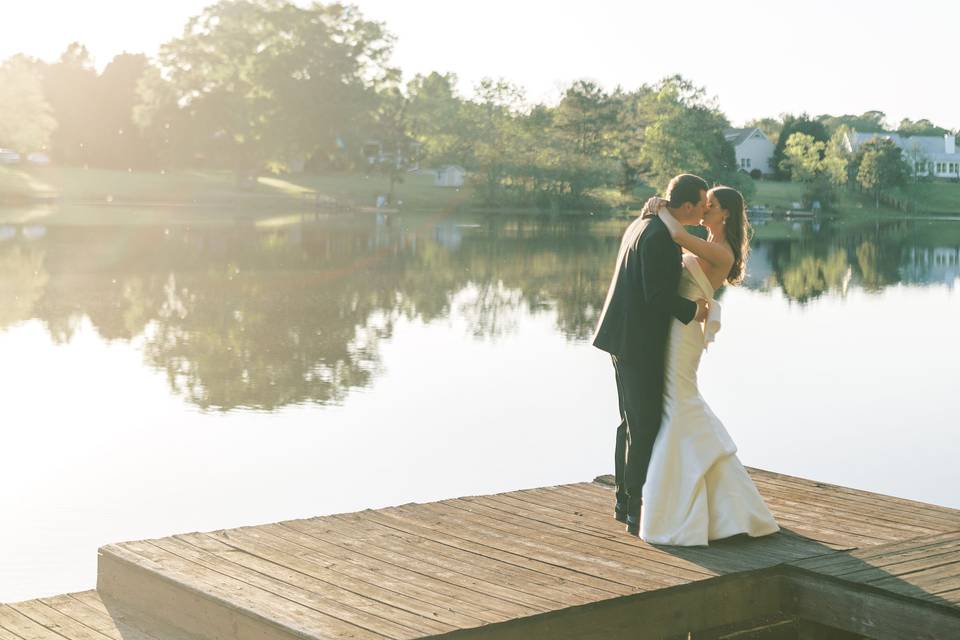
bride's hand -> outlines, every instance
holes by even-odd
[[[662,209],[664,209],[668,201],[657,196],[653,196],[647,200],[641,212],[641,218],[648,218],[658,215]]]

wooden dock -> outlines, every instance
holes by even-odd
[[[698,548],[656,547],[627,536],[612,516],[613,489],[598,482],[526,490],[149,540],[108,545],[99,550],[98,590],[0,606],[0,640],[159,640],[187,638],[258,640],[341,638],[373,639],[672,638],[729,639],[764,638],[960,638],[960,511],[753,469],[751,475],[784,531],[761,539],[734,538]]]

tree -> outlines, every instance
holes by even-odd
[[[857,177],[858,183],[865,189],[873,192],[875,199],[875,206],[879,207],[882,192],[892,187],[902,185],[905,181],[908,174],[908,169],[902,157],[902,150],[893,141],[883,138],[876,138],[861,145],[860,151],[861,157]]]
[[[85,46],[78,43],[71,43],[57,62],[45,68],[43,77],[44,93],[52,108],[57,127],[51,136],[50,144],[53,157],[59,162],[69,165],[83,165],[89,163],[91,145],[96,137],[95,115],[96,111],[97,77],[92,58]]]
[[[7,147],[26,153],[46,148],[56,125],[51,106],[44,97],[42,85],[42,71],[37,63],[22,56],[15,56],[0,64],[0,147]]]
[[[478,175],[477,185],[481,199],[488,205],[496,204],[511,163],[516,161],[517,140],[520,130],[517,114],[524,103],[525,98],[523,90],[503,79],[484,78],[475,89],[476,99],[465,104],[465,117],[470,123],[468,129],[474,153],[474,160]]]
[[[388,175],[389,181],[388,203],[393,203],[395,185],[403,181],[403,177],[409,164],[415,160],[411,147],[408,132],[410,125],[407,113],[410,100],[395,87],[382,92],[379,98],[379,107],[375,117],[375,131],[380,141],[381,150],[386,151],[386,161],[380,163],[379,168]]]
[[[674,76],[663,81],[654,89],[653,106],[655,117],[644,133],[645,141],[643,152],[648,180],[658,188],[663,188],[674,175],[686,172],[697,174],[714,183],[724,182],[736,186],[739,181],[734,150],[724,136],[724,131],[730,124],[713,101],[706,98],[705,91],[679,76]]]
[[[903,118],[898,127],[897,132],[903,136],[942,136],[950,132],[948,129],[936,125],[927,119],[921,119],[914,122],[908,118]]]
[[[472,150],[468,142],[469,137],[464,119],[463,100],[456,92],[456,75],[433,72],[428,75],[416,75],[407,85],[406,90],[409,103],[407,110],[410,135],[420,143],[423,161],[433,165],[456,164],[472,169]]]
[[[803,133],[810,136],[815,140],[825,142],[830,138],[826,128],[822,122],[812,119],[806,114],[795,116],[787,114],[783,120],[783,126],[772,156],[772,164],[774,168],[775,174],[778,179],[791,179],[789,165],[784,165],[786,143],[794,133]]]
[[[881,111],[872,110],[859,115],[851,115],[833,116],[828,114],[824,114],[817,117],[817,121],[821,122],[831,134],[841,127],[845,126],[862,133],[879,133],[887,130],[886,118],[886,114]]]
[[[795,182],[811,182],[823,169],[823,159],[826,143],[815,139],[810,135],[798,132],[791,135],[784,148],[784,159],[781,163],[780,168],[789,173]]]
[[[638,182],[639,175],[643,169],[643,146],[645,142],[645,130],[652,123],[653,115],[651,107],[653,90],[646,85],[632,92],[624,92],[618,88],[611,97],[616,117],[610,135],[611,154],[619,166],[619,188],[622,194],[631,194]]]
[[[149,65],[146,55],[125,53],[116,56],[95,81],[96,94],[88,97],[97,105],[91,124],[95,134],[90,138],[89,160],[92,164],[115,168],[142,167],[151,164],[153,160],[134,121],[134,108],[139,102],[137,86]]]
[[[559,135],[565,138],[575,153],[587,155],[604,155],[607,151],[607,135],[616,120],[616,115],[613,109],[614,104],[606,93],[594,81],[580,80],[573,83],[566,91],[555,111],[553,125]]]
[[[241,174],[259,169],[268,163],[281,167],[312,158],[320,165],[329,166],[362,160],[363,131],[376,107],[376,91],[397,82],[398,73],[387,65],[393,39],[379,23],[366,21],[355,7],[314,4],[305,9],[279,0],[222,0],[189,20],[182,36],[161,46],[158,72],[147,77],[140,93],[147,102],[138,112],[138,121],[148,128],[160,128],[147,134],[154,141],[167,139],[190,146],[180,155],[208,161],[219,166],[230,164]],[[172,137],[161,132],[174,123],[183,131]]]
[[[843,187],[852,183],[856,176],[856,172],[853,168],[852,161],[852,154],[848,149],[846,140],[848,136],[852,134],[852,130],[845,126],[841,126],[831,137],[825,146],[823,162],[823,169],[830,183],[837,187]]]
[[[791,135],[785,146],[784,152],[785,158],[781,164],[781,168],[790,173],[794,182],[800,182],[808,184],[803,196],[805,204],[810,205],[814,202],[819,202],[822,207],[829,208],[835,198],[827,173],[825,158],[825,151],[827,143],[816,140],[812,136],[799,132]]]

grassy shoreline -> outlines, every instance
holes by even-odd
[[[335,200],[359,209],[374,209],[379,195],[386,195],[390,189],[387,177],[381,175],[365,176],[357,174],[261,176],[254,182],[239,186],[232,172],[189,170],[170,172],[47,167],[0,166],[0,205],[23,206],[42,204],[176,208],[204,207],[267,210],[299,208],[312,211],[318,201]],[[833,216],[867,218],[895,216],[960,215],[960,183],[926,183],[902,187],[893,196],[914,200],[921,210],[910,215],[888,207],[875,208],[856,194],[842,192]],[[457,189],[434,186],[432,176],[408,174],[395,188],[396,205],[403,209],[425,212],[482,212],[490,210],[472,200],[469,188]],[[758,181],[750,204],[763,204],[778,210],[790,209],[792,203],[801,201],[804,185],[785,182]],[[629,215],[653,190],[640,186],[630,199],[613,192],[597,194],[598,199],[609,204],[611,212]],[[535,209],[511,211],[517,213],[544,213]],[[589,211],[563,211],[570,214],[591,215]]]

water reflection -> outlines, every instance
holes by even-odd
[[[571,223],[537,219],[430,219],[411,216],[398,220],[371,218],[309,222],[267,231],[251,224],[209,227],[71,227],[3,226],[0,236],[0,330],[27,320],[40,320],[54,342],[68,342],[86,317],[104,340],[140,340],[147,364],[164,372],[173,391],[203,409],[224,411],[236,408],[270,410],[296,403],[338,403],[353,389],[370,385],[380,369],[379,346],[400,318],[430,322],[448,317],[454,303],[476,339],[491,339],[513,331],[522,314],[552,313],[557,330],[569,341],[585,340],[593,329],[624,222]],[[895,221],[857,225],[772,222],[758,227],[746,287],[762,291],[779,291],[800,305],[828,292],[879,291],[891,285],[955,284],[960,278],[960,222]]]
[[[960,221],[922,221],[895,220],[846,226],[842,221],[819,223],[775,223],[758,226],[746,286],[759,289],[780,288],[788,299],[803,303],[830,291],[845,295],[851,287],[877,292],[888,286],[904,283],[910,285],[944,284],[951,288],[960,276]]]

